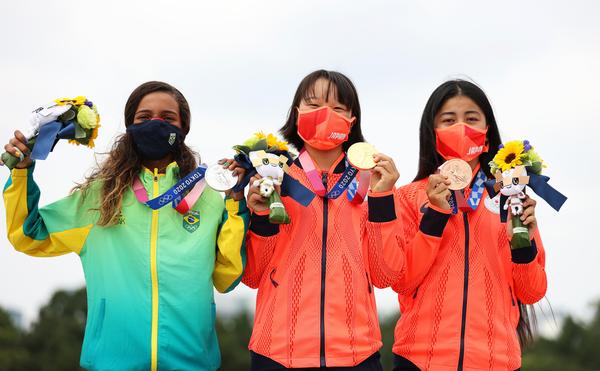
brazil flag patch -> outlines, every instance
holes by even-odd
[[[198,211],[194,210],[190,210],[190,211],[186,213],[183,217],[183,225],[184,229],[190,233],[192,233],[198,229],[200,220],[200,214]]]

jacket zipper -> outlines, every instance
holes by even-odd
[[[458,364],[458,371],[462,371],[464,366],[465,338],[467,309],[468,289],[469,267],[469,240],[470,238],[469,231],[468,214],[463,212],[463,216],[465,235],[465,248],[464,271],[463,301],[462,310],[461,326],[460,349]]]
[[[151,371],[157,371],[158,351],[158,288],[157,263],[158,215],[158,210],[153,210],[152,213],[151,236],[151,245],[150,258],[151,272],[152,294],[152,310],[151,333]],[[155,169],[153,179],[153,197],[159,197],[158,173],[158,169]]]
[[[365,271],[367,281],[368,291],[370,295],[372,293],[372,289],[371,284],[368,273],[366,272]]]
[[[323,196],[323,214],[322,245],[321,268],[321,286],[320,309],[320,367],[326,367],[325,348],[325,290],[326,268],[326,251],[328,228],[328,198]],[[322,175],[322,182],[327,191],[327,174],[325,171]]]

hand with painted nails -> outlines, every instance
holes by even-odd
[[[224,169],[227,169],[233,172],[233,175],[238,177],[238,184],[241,182],[246,172],[246,170],[238,164],[235,160],[231,159],[221,159],[218,163],[223,166]],[[237,201],[244,199],[244,189],[239,192],[234,192],[230,189],[231,190],[225,191],[226,197],[230,197]]]
[[[5,151],[16,157],[20,159],[20,162],[14,168],[27,168],[31,166],[33,162],[29,156],[30,150],[27,146],[27,140],[23,134],[23,133],[18,130],[14,132],[14,137],[10,139],[8,143],[4,147]],[[4,165],[1,159],[0,161],[0,165]]]

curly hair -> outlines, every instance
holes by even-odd
[[[101,182],[101,195],[98,210],[100,215],[97,225],[107,227],[117,224],[121,214],[123,197],[128,188],[132,185],[142,168],[142,160],[135,149],[132,137],[128,132],[117,137],[106,159],[93,170],[83,183],[76,186],[72,191],[82,191],[84,198],[92,183]],[[126,127],[133,124],[135,113],[143,97],[153,92],[165,92],[171,94],[178,104],[183,131],[186,136],[189,131],[191,118],[189,106],[183,94],[174,87],[166,83],[152,80],[141,85],[132,92],[125,106],[124,118]],[[175,160],[178,165],[180,174],[188,174],[197,167],[199,156],[183,142],[175,154]]]

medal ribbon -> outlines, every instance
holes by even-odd
[[[483,195],[485,188],[485,184],[487,177],[481,168],[477,173],[477,174],[468,198],[467,200],[464,195],[463,190],[459,190],[451,192],[451,196],[449,201],[453,214],[457,214],[459,210],[463,212],[470,212],[477,209]]]
[[[309,180],[316,194],[322,197],[330,199],[336,199],[349,187],[353,180],[359,172],[358,169],[355,168],[346,164],[346,169],[338,181],[328,193],[322,182],[319,173],[314,164],[307,151],[304,148],[300,153],[298,157],[303,169]],[[360,184],[358,188],[360,189]]]
[[[207,168],[204,166],[200,166],[183,178],[171,188],[161,195],[153,199],[149,200],[148,195],[139,177],[134,180],[133,190],[139,202],[144,204],[154,210],[159,209],[171,202],[172,207],[182,214],[187,213],[200,197],[205,187],[206,183],[204,180],[205,173]],[[186,190],[190,190],[184,199],[182,196]]]
[[[361,204],[365,199],[369,188],[371,175],[369,171],[363,171],[361,170],[357,176],[353,180],[349,186],[347,193],[347,197],[349,201],[354,204]],[[346,166],[348,166],[348,162],[346,160]]]

